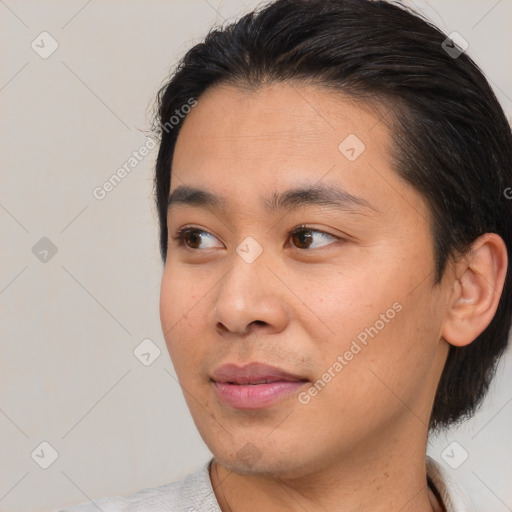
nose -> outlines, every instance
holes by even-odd
[[[217,291],[212,321],[219,332],[241,335],[247,335],[259,330],[263,331],[268,334],[284,331],[288,321],[288,312],[286,308],[283,284],[278,280],[267,266],[266,259],[263,255],[250,264],[244,261],[238,254],[234,254],[232,267],[220,282]]]

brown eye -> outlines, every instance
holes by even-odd
[[[311,230],[306,230],[302,229],[304,230],[297,231],[292,234],[292,240],[295,245],[299,248],[308,248],[312,242],[312,238]]]
[[[188,249],[197,250],[219,247],[218,243],[214,242],[218,240],[208,232],[198,228],[186,227],[179,230],[173,239],[177,241],[179,246],[183,246]]]
[[[196,249],[200,246],[202,240],[201,233],[199,230],[189,230],[183,233],[183,239],[186,245],[191,248]]]
[[[316,229],[305,227],[299,227],[290,234],[290,238],[295,246],[300,249],[311,249],[320,248],[340,239],[335,236]],[[322,238],[328,241],[325,243],[321,243]],[[317,240],[316,245],[314,247],[315,240]],[[318,242],[319,239],[320,245]]]

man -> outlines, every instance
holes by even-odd
[[[159,96],[158,124],[162,133],[155,177],[163,271],[160,314],[166,343],[193,419],[214,458],[183,481],[141,491],[127,498],[106,498],[71,510],[133,511],[138,510],[221,511],[464,511],[473,509],[464,493],[425,452],[429,432],[469,418],[484,397],[497,362],[506,347],[512,312],[512,289],[507,257],[512,245],[511,204],[503,193],[512,180],[512,136],[505,116],[482,73],[461,48],[434,27],[403,8],[378,0],[279,0],[223,29],[215,30],[187,53]]]

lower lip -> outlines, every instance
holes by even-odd
[[[215,388],[220,399],[232,407],[242,409],[253,409],[264,408],[285,397],[295,392],[308,382],[302,381],[278,381],[270,383],[250,385],[240,385],[225,383],[213,382]]]

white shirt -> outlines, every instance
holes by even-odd
[[[200,468],[179,481],[152,488],[146,488],[126,497],[108,497],[85,503],[62,510],[59,512],[220,512],[220,508],[213,490],[208,469],[213,459],[211,459]],[[427,456],[426,461],[427,477],[436,489],[447,512],[475,512],[473,506],[462,488],[439,463]]]

